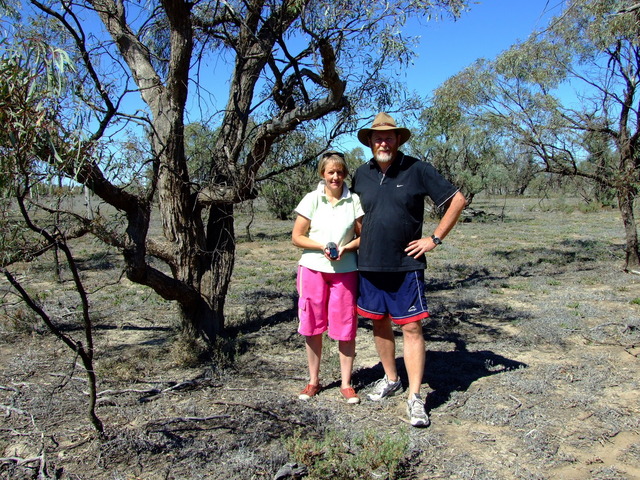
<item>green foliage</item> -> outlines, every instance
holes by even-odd
[[[409,151],[414,155],[430,162],[442,173],[460,188],[470,203],[474,195],[492,186],[507,183],[508,169],[504,168],[502,152],[495,133],[465,117],[459,107],[451,104],[448,98],[436,97],[432,106],[424,110],[420,120],[420,126],[409,145]]]
[[[328,431],[323,438],[317,439],[307,436],[299,429],[292,437],[286,439],[285,444],[295,461],[308,467],[310,480],[317,479],[358,480],[376,475],[392,480],[401,478],[400,464],[405,457],[409,444],[409,438],[406,432],[392,436],[384,435],[372,430],[368,430],[350,437],[346,434],[337,432],[333,430]]]
[[[576,0],[567,5],[565,14],[551,22],[551,27],[541,33],[535,33],[525,42],[516,45],[492,61],[480,60],[447,81],[436,92],[434,104],[446,112],[456,112],[456,121],[449,119],[447,125],[470,123],[478,126],[485,124],[504,141],[517,141],[522,151],[534,156],[544,169],[562,175],[584,175],[597,184],[594,190],[595,199],[604,204],[610,203],[615,195],[613,189],[618,175],[616,162],[612,161],[617,138],[625,132],[615,130],[614,125],[622,119],[614,116],[625,111],[624,102],[634,98],[639,72],[633,60],[637,45],[637,27],[633,28],[633,15],[616,15],[620,3]],[[569,80],[584,101],[576,108],[564,104],[553,90]],[[638,114],[625,117],[631,132],[638,130],[633,123]],[[626,94],[621,91],[628,85],[632,87]],[[631,83],[624,82],[627,76]]]
[[[539,41],[531,41],[523,43],[517,48],[506,51],[496,59],[494,66],[496,73],[507,78],[516,79],[520,82],[530,82],[541,86],[547,91],[555,88],[566,78],[567,70],[559,67],[570,63],[570,52],[557,43],[543,39]]]
[[[261,183],[260,192],[267,202],[268,208],[275,218],[282,220],[292,219],[294,216],[294,210],[304,195],[313,189],[320,180],[317,174],[315,166],[303,166]]]
[[[185,126],[185,150],[190,175],[192,182],[201,183],[211,180],[211,173],[217,169],[212,164],[216,157],[215,153],[215,143],[219,132],[213,131],[205,125],[201,123],[193,123]]]
[[[270,212],[277,218],[283,220],[292,219],[294,215],[294,210],[304,195],[316,188],[321,179],[317,170],[319,152],[329,150],[329,148],[321,148],[322,143],[319,139],[310,140],[304,135],[293,135],[276,150],[267,166],[273,171],[278,169],[282,172],[261,182],[260,192],[266,201]],[[348,152],[344,152],[347,167],[351,176],[358,167],[366,161],[364,150],[359,146]],[[345,181],[349,186],[349,177]]]
[[[269,210],[276,218],[284,220],[293,218],[293,210],[305,194],[315,188],[320,179],[317,172],[318,158],[321,152],[327,149],[321,140],[307,135],[303,132],[294,132],[275,145],[272,152],[261,170],[264,180],[260,182],[260,193],[266,200]]]
[[[29,177],[37,172],[36,159],[41,156],[54,157],[59,162],[57,137],[59,126],[55,118],[57,105],[64,91],[64,78],[66,73],[72,66],[68,55],[62,50],[50,46],[36,37],[23,44],[13,45],[6,39],[0,43],[2,55],[0,59],[0,123],[3,127],[0,131],[0,143],[2,150],[0,157],[0,194],[7,194],[18,180],[26,188],[32,181]]]

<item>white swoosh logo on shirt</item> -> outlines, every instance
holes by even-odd
[[[401,184],[399,184],[397,185],[398,189],[399,187],[403,187],[405,185]]]

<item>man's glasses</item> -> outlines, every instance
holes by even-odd
[[[385,143],[388,145],[390,145],[396,141],[397,140],[397,136],[389,137],[382,138],[382,137],[373,136],[372,139],[373,142],[378,145]]]

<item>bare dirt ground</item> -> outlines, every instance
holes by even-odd
[[[416,430],[405,423],[405,394],[375,404],[364,399],[368,386],[382,375],[367,320],[359,323],[354,385],[363,397],[361,405],[347,405],[339,399],[339,375],[336,344],[326,341],[322,372],[324,390],[308,403],[296,400],[307,379],[303,339],[297,334],[295,272],[299,252],[289,242],[291,222],[274,221],[259,209],[248,240],[246,212],[237,216],[238,254],[228,305],[229,338],[220,342],[221,355],[208,363],[195,363],[178,335],[175,308],[144,289],[121,278],[119,256],[90,245],[75,246],[89,290],[95,326],[96,364],[100,392],[97,413],[106,426],[106,438],[98,439],[87,418],[86,380],[79,363],[2,284],[0,319],[0,408],[0,477],[10,479],[45,478],[76,479],[272,479],[286,462],[301,461],[292,452],[307,444],[308,478],[432,479],[640,479],[640,277],[623,273],[623,226],[615,209],[584,213],[556,201],[486,199],[473,204],[484,213],[458,225],[442,246],[430,254],[427,275],[431,318],[423,323],[427,347],[427,366],[423,384],[432,426]],[[51,266],[44,262],[26,267],[20,278],[30,280],[44,305],[74,336],[78,314],[66,285],[52,283]],[[363,453],[382,459],[389,449],[388,439],[404,447],[398,464],[374,462]],[[398,335],[398,364],[404,381],[402,338]],[[350,473],[343,466],[355,459],[368,464]],[[332,438],[333,448],[316,446],[322,438]],[[312,468],[324,459],[329,465],[324,471]]]

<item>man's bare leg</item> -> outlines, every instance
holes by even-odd
[[[395,339],[390,318],[386,316],[382,319],[373,321],[373,333],[377,352],[388,380],[394,382],[398,380],[395,358]]]
[[[404,360],[407,372],[409,383],[409,388],[408,392],[410,398],[412,394],[419,394],[423,378],[425,363],[425,343],[423,334],[421,321],[416,321],[402,326],[403,336],[403,342]]]

